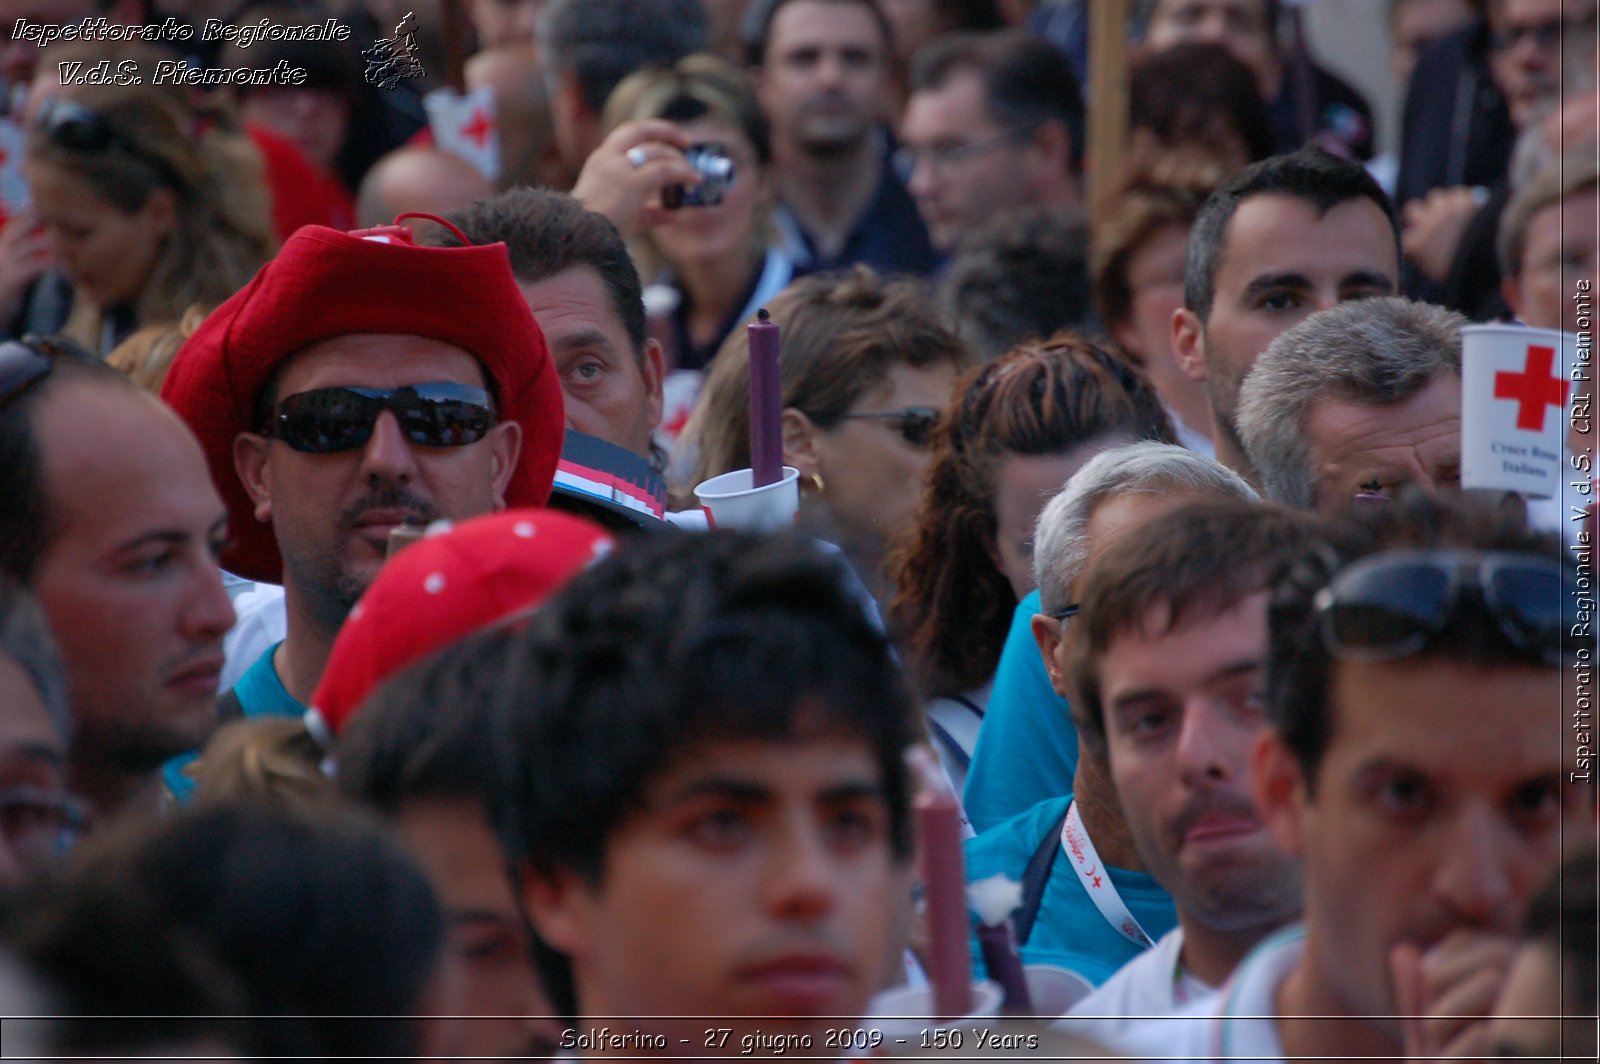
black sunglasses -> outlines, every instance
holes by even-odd
[[[1569,660],[1575,648],[1563,648],[1562,603],[1578,600],[1576,573],[1556,559],[1527,554],[1457,550],[1400,550],[1362,559],[1338,574],[1313,600],[1326,646],[1340,656],[1373,661],[1395,660],[1416,653],[1441,631],[1471,597],[1478,601],[1472,605],[1488,610],[1513,646],[1555,666]]]
[[[172,187],[181,189],[186,185],[181,176],[165,159],[141,149],[135,142],[118,132],[104,115],[75,101],[62,97],[51,97],[45,101],[36,120],[54,145],[69,151],[93,155],[115,149],[154,168],[165,182]],[[196,135],[196,129],[190,129],[189,134],[192,140]]]
[[[392,411],[408,441],[416,445],[439,448],[464,446],[482,440],[497,423],[494,402],[486,390],[447,381],[412,385],[390,390],[354,387],[334,387],[311,390],[286,397],[279,402],[265,434],[281,440],[296,451],[314,454],[331,454],[359,448],[367,443],[382,411]]]
[[[929,407],[912,407],[901,410],[848,413],[840,416],[840,420],[859,419],[881,419],[895,422],[894,428],[909,445],[920,448],[928,445],[933,429],[939,418],[939,411]]]
[[[19,340],[0,341],[0,408],[20,396],[48,375],[58,359],[71,359],[84,362],[99,361],[90,354],[69,341],[57,338],[28,335]]]

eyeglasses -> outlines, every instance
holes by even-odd
[[[314,454],[331,454],[360,448],[368,442],[381,412],[392,411],[408,441],[416,445],[439,448],[464,446],[482,440],[497,422],[493,398],[484,389],[448,382],[411,385],[391,390],[354,387],[334,387],[317,389],[289,396],[279,402],[266,434],[278,438],[296,451]]]
[[[117,150],[154,168],[169,186],[180,189],[186,186],[180,175],[165,159],[142,149],[133,141],[118,132],[102,114],[73,100],[57,96],[45,100],[36,121],[55,145],[69,151],[91,154]],[[188,132],[192,140],[203,124],[198,122]]]
[[[0,408],[5,406],[50,374],[57,359],[65,358],[88,362],[99,361],[90,354],[69,341],[55,338],[28,335],[19,340],[0,341]]]
[[[989,152],[998,147],[1018,141],[1031,133],[1032,129],[1011,129],[991,137],[963,144],[944,144],[921,148],[906,146],[894,152],[893,162],[901,179],[908,181],[920,163],[925,163],[933,173],[938,174]]]
[[[1562,665],[1573,653],[1563,647],[1562,603],[1578,600],[1576,572],[1555,559],[1519,553],[1448,550],[1403,550],[1388,552],[1353,563],[1312,599],[1326,645],[1334,654],[1359,660],[1384,661],[1406,657],[1425,647],[1472,598],[1474,606],[1487,609],[1511,644],[1549,664]]]
[[[939,411],[929,407],[913,407],[895,411],[858,412],[841,415],[840,420],[859,419],[881,419],[896,422],[894,428],[909,445],[920,448],[927,446],[931,438],[932,431],[939,418]]]
[[[0,789],[0,836],[24,864],[31,866],[46,864],[68,852],[81,836],[88,821],[87,806],[82,800],[70,794],[27,784],[15,784]]]
[[[1490,39],[1491,49],[1498,52],[1512,51],[1524,38],[1531,38],[1539,49],[1548,51],[1559,46],[1563,32],[1567,27],[1567,23],[1561,19],[1554,19],[1530,25],[1510,26],[1492,32]]]
[[[1064,621],[1076,615],[1080,612],[1081,606],[1079,603],[1070,603],[1057,609],[1044,611],[1045,615],[1059,621]]]

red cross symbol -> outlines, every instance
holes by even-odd
[[[1523,373],[1500,372],[1495,375],[1494,397],[1498,399],[1512,399],[1518,402],[1517,429],[1544,431],[1546,406],[1553,405],[1559,408],[1565,406],[1569,384],[1552,374],[1556,350],[1551,347],[1530,345],[1527,349],[1527,361]]]
[[[494,125],[482,109],[475,109],[467,123],[459,130],[463,136],[474,142],[478,149],[482,150],[489,135],[494,130]]]

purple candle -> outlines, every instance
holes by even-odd
[[[913,802],[925,912],[930,941],[928,973],[938,1020],[963,1017],[972,1010],[972,975],[967,914],[960,805],[943,781],[928,751],[914,747],[909,759],[922,784]]]
[[[779,366],[779,327],[771,320],[767,310],[763,308],[757,312],[757,320],[747,327],[750,359],[750,423],[751,433],[752,487],[761,487],[778,482],[782,477],[781,386]]]

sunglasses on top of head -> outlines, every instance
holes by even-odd
[[[21,339],[0,342],[0,408],[27,391],[49,374],[58,358],[90,363],[100,361],[73,343],[60,338],[29,335]]]
[[[371,437],[378,417],[386,410],[393,414],[409,443],[432,448],[460,447],[481,441],[497,423],[494,401],[485,389],[449,382],[434,382],[387,389],[352,387],[329,387],[298,393],[282,399],[277,405],[264,434],[280,440],[296,451],[314,454],[333,454],[363,447]]]
[[[1550,665],[1563,664],[1576,653],[1578,640],[1567,641],[1562,606],[1577,601],[1579,590],[1575,568],[1555,558],[1514,552],[1442,549],[1438,550],[1393,550],[1352,563],[1315,595],[1313,602],[1325,645],[1336,655],[1360,660],[1387,661],[1414,655],[1444,630],[1459,611],[1481,611],[1487,614],[1512,646]]]
[[[841,416],[840,420],[859,419],[878,419],[892,422],[892,426],[909,445],[920,448],[929,445],[933,429],[939,419],[939,410],[929,407],[911,407],[900,410],[847,413]]]

